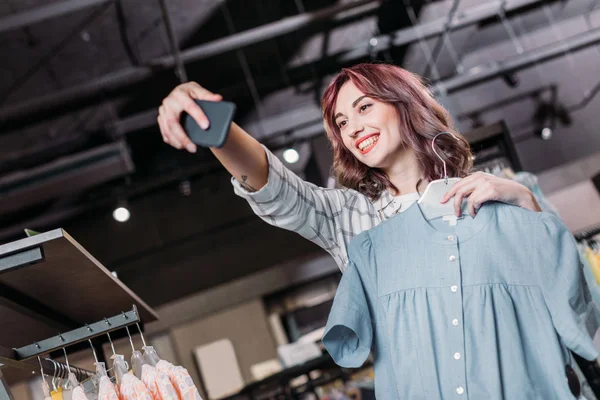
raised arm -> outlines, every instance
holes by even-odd
[[[251,192],[257,191],[267,184],[268,164],[266,155],[260,143],[236,124],[232,123],[226,144],[221,148],[211,148],[212,152],[232,176],[236,178],[245,189]],[[207,129],[210,123],[201,108],[192,100],[196,99],[201,100],[218,101],[222,100],[221,96],[211,92],[194,82],[189,82],[177,86],[164,100],[159,109],[158,121],[163,139],[168,144],[178,149],[185,149],[194,154],[197,149],[186,134],[179,122],[181,114],[185,111],[193,117],[203,129]]]
[[[233,177],[232,181],[236,194],[246,199],[256,214],[269,224],[297,233],[321,247],[331,254],[340,268],[344,268],[347,259],[346,246],[353,236],[373,226],[373,206],[366,198],[354,191],[321,188],[300,178],[287,168],[272,153],[236,124],[232,124],[227,141],[221,149],[210,149]],[[160,108],[158,120],[164,141],[175,148],[195,152],[196,148],[184,131],[179,122],[182,111],[186,111],[202,126],[208,126],[208,120],[200,108],[194,103],[193,99],[219,101],[222,97],[212,93],[196,83],[186,83],[175,88],[163,102]]]

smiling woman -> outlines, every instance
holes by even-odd
[[[436,101],[418,77],[406,70],[390,65],[360,64],[354,67],[342,70],[325,91],[322,102],[325,128],[334,150],[334,168],[340,184],[358,191],[373,199],[378,198],[383,190],[391,190],[395,195],[415,192],[419,182],[434,180],[443,175],[442,165],[430,146],[433,137],[442,131],[451,132],[462,140],[457,141],[449,137],[441,137],[436,142],[446,163],[450,176],[465,177],[473,164],[468,143],[454,128],[452,121],[446,110]]]

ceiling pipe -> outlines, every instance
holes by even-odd
[[[458,76],[444,80],[431,88],[434,93],[439,92],[441,87],[450,93],[458,91],[499,78],[508,73],[515,72],[528,68],[536,64],[543,63],[562,56],[567,52],[574,52],[596,44],[600,43],[600,27],[586,32],[516,56],[503,62],[487,66],[481,65],[470,69]],[[322,117],[320,109],[316,106],[307,106],[271,116],[261,121],[267,129],[266,135],[257,138],[269,146],[284,146],[280,138],[285,138],[285,143],[292,142],[296,140],[306,140],[323,133]],[[142,120],[139,116],[137,120],[130,120],[123,128],[134,128],[133,124],[137,123],[138,128],[142,122],[156,123],[156,121]],[[249,123],[244,125],[248,131],[254,134],[255,124]],[[285,135],[278,135],[285,132]]]
[[[204,59],[227,52],[238,49],[308,27],[318,22],[335,20],[341,21],[370,13],[376,11],[379,7],[381,0],[360,0],[349,3],[345,3],[313,12],[309,12],[282,19],[278,21],[222,38],[181,52],[181,59],[184,64]],[[6,122],[26,118],[30,118],[32,114],[46,112],[62,107],[73,105],[83,102],[101,94],[105,95],[127,86],[137,84],[151,77],[158,71],[173,68],[176,64],[175,56],[169,55],[150,62],[149,65],[127,68],[104,76],[95,80],[42,96],[15,105],[3,107],[0,111],[0,122]]]
[[[166,28],[172,55],[174,59],[175,63],[175,72],[181,83],[185,83],[188,79],[184,64],[182,59],[178,41],[176,35],[174,27],[173,27],[171,15],[169,11],[168,5],[166,0],[159,0],[161,8],[162,17]]]
[[[425,39],[442,34],[445,30],[452,31],[473,25],[497,15],[499,8],[503,2],[496,1],[478,6],[457,14],[449,21],[447,17],[442,17],[426,23],[421,24],[417,27]],[[376,46],[362,45],[356,47],[335,55],[335,59],[341,63],[346,63],[369,56],[373,51],[382,52],[393,47],[406,46],[419,40],[414,27],[407,27],[390,34],[376,36]],[[117,121],[110,128],[116,136],[120,136],[141,129],[156,125],[157,109],[145,111]],[[543,2],[543,0],[522,0],[511,2],[505,6],[506,12],[511,12]],[[293,68],[297,70],[306,67],[306,64]]]
[[[556,42],[528,52],[508,60],[501,62],[495,63],[489,66],[480,66],[469,69],[464,73],[455,77],[446,80],[437,85],[433,89],[435,93],[443,89],[449,92],[454,92],[468,88],[485,82],[506,74],[515,72],[558,57],[562,56],[567,52],[574,52],[596,44],[600,43],[600,27],[581,34],[573,36],[562,41]]]

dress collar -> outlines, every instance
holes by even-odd
[[[454,245],[453,241],[447,239],[451,235],[456,236],[459,241],[463,243],[473,237],[487,226],[495,212],[496,205],[492,203],[485,204],[479,209],[474,219],[468,213],[467,202],[463,201],[463,216],[458,222],[457,226],[447,228],[442,230],[437,228],[425,218],[418,203],[416,202],[410,206],[407,210],[396,217],[403,224],[408,224],[408,229],[419,237],[423,237],[440,244],[447,245]]]

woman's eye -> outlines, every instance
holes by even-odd
[[[342,127],[346,125],[347,121],[343,120],[345,121],[342,121],[338,123],[338,127],[341,129]]]
[[[360,107],[360,111],[363,112],[372,105],[370,104],[365,104]]]

